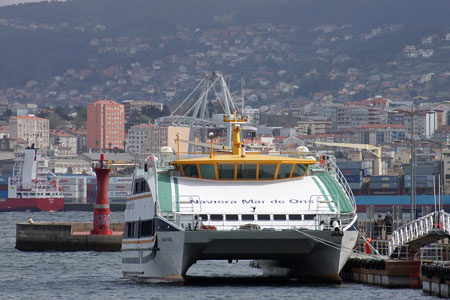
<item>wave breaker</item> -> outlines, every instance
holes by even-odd
[[[223,119],[232,125],[232,150],[215,154],[211,135],[211,153],[206,156],[180,158],[180,153],[175,157],[171,148],[163,147],[158,157],[152,156],[141,162],[134,171],[132,195],[127,199],[125,215],[125,228],[122,244],[122,268],[124,277],[145,281],[182,281],[188,270],[197,260],[224,260],[247,259],[255,260],[262,269],[264,275],[281,276],[311,280],[339,280],[339,274],[346,262],[357,240],[358,233],[356,207],[352,193],[343,176],[333,162],[323,155],[309,156],[307,147],[298,147],[295,157],[279,156],[246,151],[240,139],[241,124],[247,119],[228,115]]]

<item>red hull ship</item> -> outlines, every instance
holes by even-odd
[[[64,198],[8,198],[4,201],[0,200],[0,211],[56,211],[64,209]]]
[[[15,163],[13,172],[13,176],[8,179],[8,198],[5,200],[0,200],[0,211],[56,211],[64,209],[64,200],[63,195],[55,179],[51,180],[48,179],[48,159],[36,148],[32,147],[26,148],[24,152],[15,153]]]

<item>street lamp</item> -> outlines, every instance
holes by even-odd
[[[410,212],[411,217],[411,221],[416,219],[416,200],[415,193],[416,195],[415,180],[415,165],[414,132],[414,117],[415,113],[414,108],[414,104],[413,102],[411,109],[410,116],[411,114],[411,155],[410,166],[411,172],[410,187],[411,201],[410,205],[411,213]]]

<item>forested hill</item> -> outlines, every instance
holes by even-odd
[[[305,0],[187,0],[73,0],[65,2],[42,2],[9,6],[0,9],[0,18],[17,18],[55,25],[65,22],[82,25],[91,22],[107,24],[109,29],[120,34],[137,30],[170,30],[179,24],[202,27],[217,25],[219,19],[222,23],[241,25],[263,22],[294,24],[302,26],[309,26],[321,24],[350,24],[363,28],[369,28],[382,24],[402,24],[427,28],[449,24],[450,1],[445,0]],[[225,16],[220,19],[217,16]]]
[[[170,34],[175,35],[176,25],[205,28],[264,23],[296,25],[307,27],[326,24],[343,25],[350,25],[361,31],[383,24],[402,24],[406,30],[403,37],[406,41],[418,39],[430,33],[450,31],[450,0],[225,0],[73,0],[64,2],[43,2],[9,6],[0,8],[0,88],[21,86],[28,80],[42,80],[61,73],[70,68],[83,69],[91,58],[99,59],[99,54],[88,43],[94,38],[115,38],[126,35],[158,39],[161,35]],[[171,41],[164,51],[188,47],[195,49],[196,45],[187,45],[180,41]],[[157,49],[146,53],[146,57],[156,59],[167,54]],[[101,60],[115,61],[121,57],[110,55],[101,57]],[[387,53],[389,48],[399,46],[394,44],[384,43]]]

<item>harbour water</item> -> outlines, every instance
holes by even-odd
[[[154,284],[139,284],[122,278],[120,252],[103,253],[93,252],[22,252],[15,249],[15,223],[24,222],[31,216],[35,222],[92,221],[92,212],[2,212],[0,216],[0,299],[165,299],[194,299],[198,300],[207,299],[323,299],[432,299],[433,297],[425,295],[419,289],[389,289],[373,286],[350,283],[320,285],[302,284],[295,281],[272,282],[261,277],[260,269],[250,268],[248,260],[230,263],[224,261],[202,261],[193,266],[188,273],[192,279],[188,284],[182,285]],[[123,221],[123,212],[111,212],[111,221]]]

